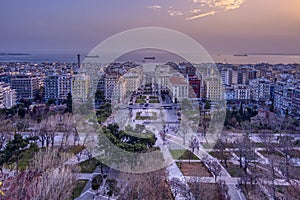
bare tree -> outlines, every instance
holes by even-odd
[[[288,136],[281,136],[279,139],[280,147],[281,147],[279,151],[283,153],[284,157],[282,164],[283,163],[282,167],[283,174],[286,180],[289,181],[290,179],[290,170],[292,166],[291,156],[291,152],[293,149],[294,143],[293,145],[292,138]]]
[[[169,199],[171,194],[168,185],[166,178],[166,173],[164,169],[157,171],[148,173],[140,174],[132,174],[130,173],[124,174],[123,180],[127,180],[126,185],[121,192],[121,194],[119,198],[120,200],[135,199],[145,199],[150,200],[165,199]]]
[[[2,149],[4,144],[9,140],[12,134],[10,134],[14,132],[14,128],[11,121],[6,119],[0,118],[0,150]]]
[[[255,154],[256,156],[253,145],[251,141],[248,133],[247,133],[242,136],[242,137],[238,142],[237,140],[237,144],[239,160],[240,167],[244,169],[245,174],[247,174],[247,170],[250,163],[252,163],[255,159]]]
[[[217,181],[217,177],[221,175],[222,170],[221,166],[218,162],[217,160],[209,159],[208,157],[204,157],[203,160],[203,161],[206,165],[208,168],[208,169],[213,175],[215,179],[215,183]]]
[[[68,155],[64,153],[59,153],[58,151],[51,149],[46,150],[42,150],[37,153],[33,161],[28,170],[22,172],[10,178],[4,182],[5,186],[9,189],[5,193],[5,199],[46,200],[50,199],[57,200],[65,200],[70,199],[70,196],[75,183],[75,178],[72,173],[75,169],[70,166],[64,165],[65,161],[69,159]]]
[[[188,185],[183,184],[182,181],[181,182],[179,178],[172,178],[169,182],[170,185],[173,193],[174,198],[177,199],[175,198],[179,195],[187,198],[188,197],[190,196],[190,192],[188,187],[186,186]]]
[[[230,198],[230,196],[228,192],[229,191],[228,187],[224,181],[223,180],[219,181],[215,184],[204,183],[202,182],[197,178],[196,178],[192,180],[189,185],[192,193],[195,199],[198,200],[216,199],[225,200],[229,200]]]
[[[62,149],[64,145],[65,146],[69,144],[69,139],[72,134],[75,136],[75,135],[77,132],[75,130],[75,123],[72,114],[68,113],[58,117],[58,122],[60,133],[62,137],[61,143],[61,147]]]
[[[189,163],[191,159],[191,158],[193,155],[195,151],[195,149],[198,149],[199,151],[200,146],[199,142],[196,137],[192,136],[189,147],[191,149],[191,153],[189,153]]]
[[[219,199],[224,200],[230,200],[231,198],[229,194],[229,189],[227,185],[224,180],[220,180],[219,182],[218,180],[217,187],[218,185],[217,189],[218,187],[217,191],[219,198]]]
[[[220,162],[223,162],[224,163],[226,168],[228,167],[227,160],[228,162],[228,156],[226,156],[225,151],[226,147],[226,143],[223,140],[223,138],[220,138],[217,142],[214,148],[217,149],[220,154],[221,158]]]

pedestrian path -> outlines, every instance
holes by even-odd
[[[220,162],[205,151],[204,149],[200,148],[199,150],[194,152],[194,153],[200,160],[204,158],[205,157],[210,160],[213,160],[217,162],[221,169],[221,176],[226,183],[226,184],[228,187],[229,191],[228,191],[231,198],[231,199],[236,200],[246,200],[246,199],[244,195],[236,186],[236,184],[232,184],[231,182],[226,182],[227,178],[231,178],[230,174],[227,171],[220,163]],[[167,139],[179,145],[188,150],[189,150],[186,146],[182,145],[184,144],[181,138],[177,137],[173,135],[167,134]]]

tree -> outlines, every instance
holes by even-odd
[[[200,147],[199,142],[196,137],[192,136],[189,147],[191,149],[191,153],[189,153],[189,163],[190,161],[190,160],[193,155],[195,151],[195,149],[198,149],[198,151]]]
[[[211,106],[209,101],[207,101],[206,100],[204,109],[208,110],[211,109]]]
[[[246,133],[243,134],[242,138],[238,141],[237,142],[238,153],[239,157],[240,167],[242,167],[244,170],[245,174],[247,174],[247,170],[250,163],[254,161],[256,157],[255,158],[256,154],[254,150],[253,145],[250,138],[250,134],[252,133],[252,125],[249,121],[245,121],[241,123],[242,130],[246,132]]]
[[[26,114],[26,110],[22,107],[21,106],[18,110],[18,116],[22,118],[24,118]]]
[[[23,137],[19,134],[15,134],[13,139],[8,142],[5,147],[4,150],[0,152],[0,162],[1,166],[3,163],[12,163],[17,162],[17,168],[18,166],[18,164],[19,156],[22,150],[28,145],[28,141],[22,138]],[[16,169],[18,170],[18,168]]]
[[[70,92],[69,92],[67,96],[66,104],[67,106],[67,112],[72,113],[72,96]]]
[[[224,180],[220,180],[219,182],[218,180],[217,187],[218,185],[217,189],[217,193],[219,197],[218,199],[225,200],[230,200],[231,198],[229,194],[229,189],[227,185]]]
[[[171,199],[170,192],[166,178],[167,174],[165,169],[141,174],[123,173],[123,180],[127,180],[121,193],[119,197],[120,200],[135,199],[147,199],[151,200],[164,199]]]
[[[47,105],[49,106],[56,103],[56,99],[52,98],[47,101]]]
[[[217,181],[217,177],[221,175],[222,169],[221,165],[219,164],[217,160],[209,159],[207,156],[203,158],[203,162],[205,163],[208,168],[208,169],[213,175],[215,179],[215,183]]]
[[[243,116],[244,111],[243,108],[243,104],[241,102],[240,105],[239,112],[240,116]]]
[[[227,168],[228,166],[227,164],[228,156],[226,156],[225,152],[226,146],[225,141],[224,143],[223,138],[220,138],[217,142],[215,146],[215,147],[218,151],[219,153],[220,151],[221,159],[221,160],[219,161],[224,162],[225,167]]]
[[[249,163],[253,162],[254,158],[255,160],[255,154],[256,156],[254,149],[253,150],[253,145],[248,134],[244,134],[240,140],[240,141],[237,142],[238,153],[239,159],[240,167],[244,169],[245,174],[247,174],[247,170],[249,165]]]
[[[192,179],[190,183],[189,183],[191,191],[194,197],[194,199],[199,200],[215,199],[226,200],[230,200],[230,196],[228,190],[229,190],[227,185],[226,184],[223,180],[218,181],[215,185],[201,182],[202,181],[197,178],[193,178],[195,179]]]
[[[102,175],[96,175],[92,180],[92,186],[91,186],[93,190],[98,190],[98,188],[102,185],[103,181],[103,179]]]
[[[274,101],[273,99],[269,109],[270,112],[274,112]]]
[[[282,150],[280,151],[282,152],[284,156],[282,169],[284,177],[288,182],[290,179],[290,169],[292,164],[291,153],[292,150],[294,145],[292,141],[292,137],[286,136],[282,136],[279,138],[279,142]]]
[[[169,182],[174,198],[176,199],[177,196],[184,197],[185,197],[187,200],[189,196],[190,197],[191,193],[190,195],[190,190],[188,186],[189,185],[187,185],[183,183],[182,182],[179,178],[175,177],[173,178],[172,178]]]
[[[7,120],[0,118],[0,150],[2,149],[4,144],[8,141],[11,135],[11,132],[15,131],[14,130],[13,125],[12,127],[12,122],[9,120]]]
[[[5,193],[5,199],[19,199],[42,200],[46,200],[50,199],[57,200],[69,200],[74,186],[76,182],[76,178],[72,172],[76,172],[77,170],[69,165],[63,164],[71,157],[66,154],[58,152],[57,150],[41,150],[37,153],[28,169],[4,181],[4,187],[9,188]]]
[[[108,193],[109,197],[113,196],[114,194],[115,196],[119,195],[120,191],[119,187],[117,187],[118,182],[117,181],[117,180],[112,178],[108,178],[106,181],[106,187],[108,190],[107,195]]]

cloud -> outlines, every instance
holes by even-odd
[[[209,11],[211,12],[201,14],[186,18],[186,20],[191,20],[200,18],[208,16],[213,15],[217,12],[214,11]]]
[[[208,16],[215,15],[216,13],[223,12],[240,8],[243,3],[247,0],[186,0],[181,4],[176,6],[174,5],[169,5],[169,9],[168,12],[170,16],[184,16],[186,20],[193,20]],[[186,8],[187,9],[182,9],[182,8]]]
[[[170,16],[179,16],[184,15],[184,13],[180,11],[175,11],[169,10],[168,12]]]
[[[218,0],[220,1],[215,1],[215,6],[217,7],[224,8],[224,10],[229,10],[236,9],[240,7],[242,3],[244,3],[245,0]]]
[[[196,14],[201,12],[201,9],[195,9],[188,11],[192,14]]]
[[[148,6],[147,8],[155,11],[159,11],[161,8],[161,6],[159,5],[150,5],[152,6]]]

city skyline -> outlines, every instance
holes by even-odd
[[[214,1],[192,0],[160,1],[156,0],[146,1],[133,0],[129,2],[121,1],[105,2],[92,0],[85,3],[81,1],[47,2],[41,2],[32,0],[24,2],[18,1],[11,2],[6,0],[2,2],[0,20],[2,27],[0,34],[0,52],[10,51],[29,52],[60,51],[89,51],[102,41],[112,35],[128,29],[149,26],[170,28],[181,32],[197,40],[211,54],[258,53],[273,53],[300,54],[300,27],[298,23],[300,19],[300,2],[296,0],[281,1],[277,0],[266,0],[263,4],[257,0],[224,0]]]

